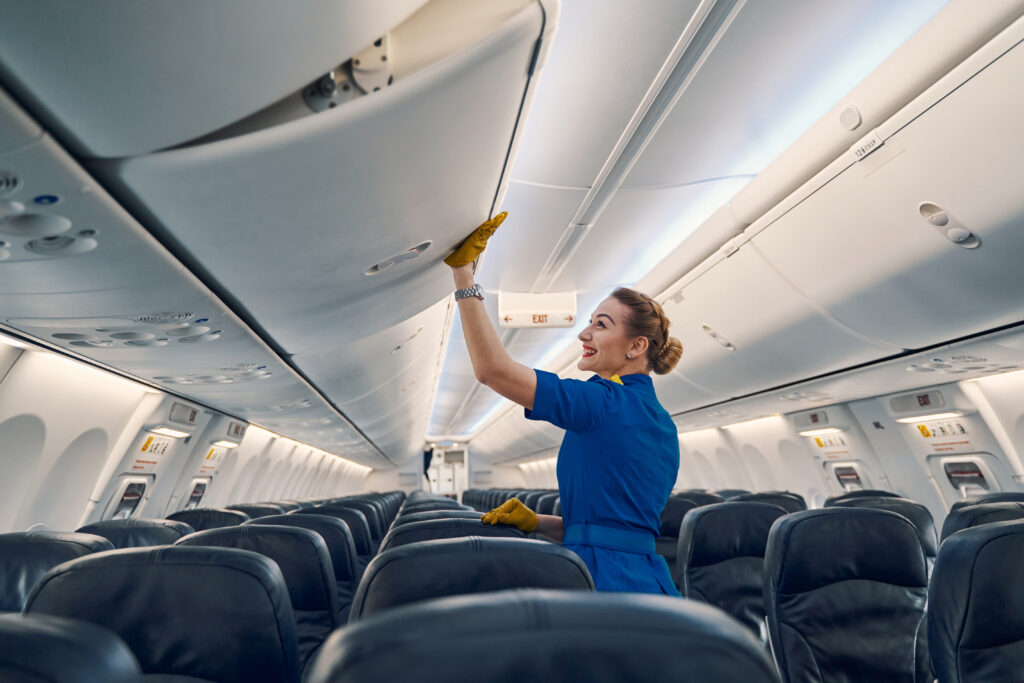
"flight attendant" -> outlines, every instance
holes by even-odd
[[[595,373],[586,381],[560,378],[553,373],[532,369],[513,360],[503,347],[485,309],[482,290],[473,280],[473,264],[506,214],[502,213],[482,224],[445,262],[452,267],[463,330],[477,380],[525,408],[526,418],[547,421],[565,430],[556,465],[563,516],[537,515],[516,498],[483,515],[484,523],[513,525],[558,541],[578,554],[589,568],[598,590],[640,592],[679,595],[664,559],[654,551],[662,512],[678,474],[679,450],[676,426],[655,395],[650,373],[665,374],[674,368],[683,351],[680,341],[668,335],[669,323],[660,305],[645,294],[619,287],[595,308],[588,325],[579,335],[583,353],[577,367]]]

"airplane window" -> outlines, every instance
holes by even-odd
[[[125,489],[114,511],[112,519],[124,519],[130,517],[138,506],[146,489],[146,483],[140,482],[136,482],[128,485]]]
[[[976,493],[989,491],[990,487],[978,465],[970,461],[966,462],[945,462],[943,468],[947,478],[952,486],[960,492],[969,491]]]

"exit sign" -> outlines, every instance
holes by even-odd
[[[531,293],[517,293],[499,292],[499,323],[501,327],[516,328],[572,327],[577,323],[576,300],[576,292],[548,293],[541,294]]]

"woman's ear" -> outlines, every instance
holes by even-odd
[[[649,338],[640,336],[642,337],[637,337],[631,345],[630,352],[633,357],[643,357],[647,352],[649,345]]]

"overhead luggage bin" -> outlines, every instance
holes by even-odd
[[[38,116],[60,131],[85,156],[114,157],[136,155],[176,145],[221,128],[275,102],[295,89],[295,83],[309,82],[359,52],[425,4],[425,0],[313,0],[296,4],[264,0],[231,0],[214,3],[196,0],[149,6],[124,0],[89,6],[69,0],[44,3],[17,3],[5,8],[0,33],[0,66],[8,83],[21,85]]]

